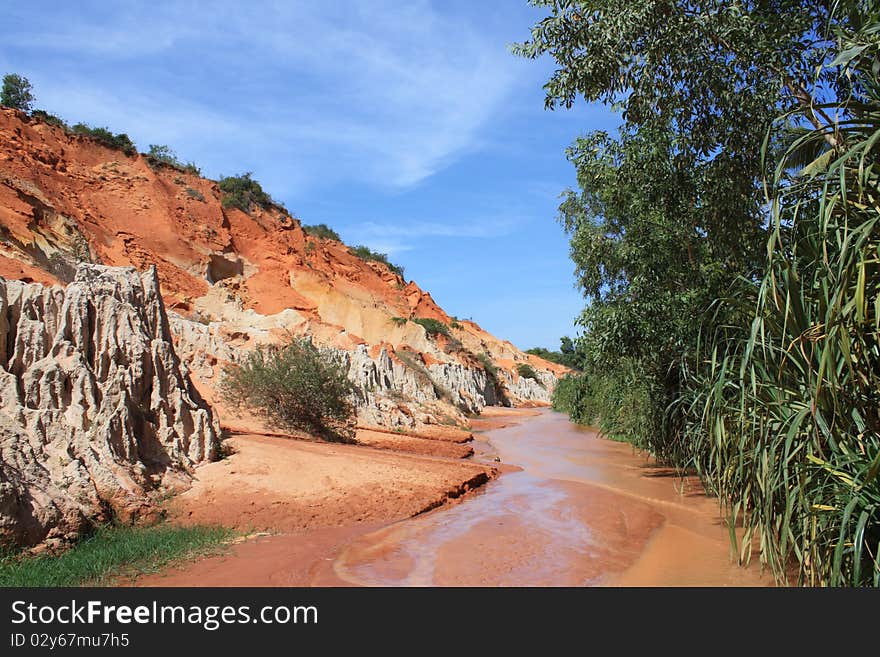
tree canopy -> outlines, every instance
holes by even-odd
[[[607,434],[633,442],[680,469],[694,468],[730,512],[730,521],[747,527],[741,555],[747,559],[754,535],[760,536],[760,558],[784,581],[795,562],[800,582],[880,584],[880,420],[877,415],[877,242],[880,225],[876,175],[880,14],[872,2],[760,2],[649,0],[532,0],[548,13],[514,51],[526,57],[550,56],[557,66],[544,88],[547,108],[569,107],[579,99],[603,103],[619,112],[622,124],[616,133],[595,131],[579,137],[566,153],[577,171],[578,189],[565,193],[558,219],[570,235],[576,279],[588,303],[579,319],[584,331],[577,348],[584,362],[583,374],[563,380],[554,394],[554,404],[580,422],[595,423]]]
[[[33,106],[34,98],[32,86],[28,79],[17,74],[6,74],[3,79],[2,90],[0,90],[0,105],[26,112],[30,112]]]

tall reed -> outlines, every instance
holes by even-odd
[[[769,194],[774,226],[768,245],[768,271],[761,282],[745,282],[728,303],[751,309],[751,325],[723,327],[706,348],[707,371],[695,381],[684,406],[698,421],[687,428],[687,443],[706,486],[719,495],[730,515],[732,540],[738,541],[732,526],[741,522],[746,534],[738,542],[742,560],[749,560],[754,545],[779,580],[810,585],[880,585],[880,312],[880,29],[876,14],[857,31],[839,35],[839,55],[830,63],[838,72],[837,101],[814,107],[817,127],[795,129],[778,162]]]

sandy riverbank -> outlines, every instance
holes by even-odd
[[[429,437],[358,431],[358,437],[365,445],[344,445],[302,441],[276,436],[241,434],[227,440],[233,453],[223,460],[199,467],[194,487],[168,502],[169,521],[184,524],[220,524],[248,534],[268,534],[234,545],[229,554],[184,565],[161,574],[137,579],[135,585],[188,586],[312,585],[322,563],[355,536],[454,501],[497,475],[496,468],[461,459],[470,450],[461,431],[437,432]],[[342,583],[330,576],[330,583]]]

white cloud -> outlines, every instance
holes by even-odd
[[[413,238],[438,237],[475,238],[494,237],[508,233],[517,222],[513,219],[491,220],[475,219],[466,223],[451,223],[431,221],[410,221],[403,223],[383,223],[367,221],[357,225],[357,230],[363,234]]]
[[[317,14],[309,11],[281,9],[271,19],[291,30],[275,30],[268,42],[290,70],[301,75],[315,75],[326,82],[317,89],[305,88],[287,124],[298,128],[291,133],[299,142],[327,144],[345,159],[338,164],[374,181],[404,188],[430,176],[460,154],[479,145],[479,131],[513,85],[513,63],[502,42],[488,41],[469,24],[439,15],[425,2],[403,7],[398,3],[340,3],[333,14]]]
[[[7,47],[33,50],[62,52],[83,56],[95,56],[127,59],[155,55],[173,47],[176,43],[198,38],[199,30],[198,21],[181,20],[180,6],[155,4],[149,7],[123,2],[115,5],[80,3],[63,6],[56,2],[41,2],[37,0],[4,8],[4,17],[8,31],[3,31],[3,41]]]
[[[483,218],[474,218],[466,222],[404,221],[398,223],[366,221],[354,224],[344,229],[344,236],[348,242],[364,244],[375,250],[391,255],[416,248],[421,240],[429,240],[439,238],[447,238],[464,239],[469,238],[482,239],[495,238],[509,234],[521,223],[520,219],[513,217],[501,219]]]
[[[247,153],[251,162],[271,158],[276,178],[282,173],[300,184],[330,183],[347,180],[401,189],[415,185],[481,144],[481,131],[515,85],[516,62],[506,50],[506,44],[482,34],[477,25],[464,18],[439,13],[428,3],[362,2],[347,0],[323,5],[285,2],[212,4],[211,12],[185,2],[154,9],[152,5],[100,5],[93,12],[101,21],[90,20],[88,10],[19,8],[7,35],[0,26],[0,37],[9,46],[45,56],[66,57],[64,69],[41,70],[39,94],[43,106],[73,120],[92,117],[142,141],[158,141],[182,149],[180,142]]]

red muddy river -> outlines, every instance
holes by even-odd
[[[504,463],[519,466],[523,471],[506,473],[457,505],[409,519],[360,536],[340,551],[332,566],[335,576],[351,584],[373,586],[578,586],[585,585],[686,586],[753,586],[773,583],[755,567],[744,569],[732,562],[727,530],[720,518],[717,501],[705,497],[697,481],[684,480],[654,466],[626,445],[598,438],[593,430],[571,424],[565,416],[547,410],[513,417],[519,424],[485,431],[478,442],[484,457],[499,456]]]

